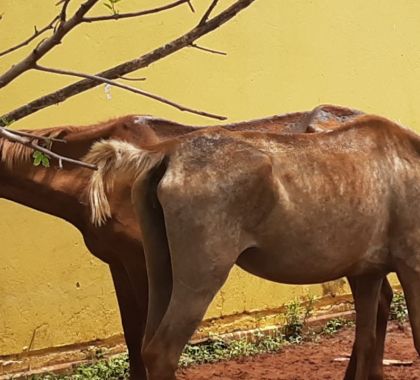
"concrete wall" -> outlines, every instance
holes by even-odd
[[[420,45],[417,37],[420,33],[420,3],[416,0],[347,1],[327,0],[257,0],[253,5],[227,25],[201,40],[201,45],[228,52],[227,56],[212,55],[190,48],[132,75],[147,77],[147,81],[136,83],[140,87],[190,106],[228,116],[230,121],[249,119],[275,114],[310,109],[321,103],[332,103],[344,105],[383,115],[416,129],[420,129]],[[75,228],[61,221],[3,200],[0,204],[0,236],[1,242],[0,279],[0,355],[4,355],[107,338],[122,332],[108,268],[89,254]],[[44,65],[93,73],[139,55],[183,33],[195,24],[209,1],[192,0],[198,12],[192,16],[187,6],[158,15],[138,19],[81,26],[64,39],[63,43],[42,61]],[[20,128],[39,128],[67,124],[86,124],[130,113],[151,114],[187,123],[208,124],[208,120],[181,112],[144,98],[115,89],[111,90],[112,99],[107,99],[103,85],[58,106],[51,107],[15,124]],[[208,317],[219,317],[247,311],[275,308],[297,294],[305,292],[305,288],[279,285],[260,280],[236,269],[208,312]],[[55,1],[1,0],[0,5],[0,36],[0,50],[20,41],[32,33],[33,25],[43,26],[56,12]],[[0,115],[74,80],[30,71],[0,92]],[[27,48],[0,59],[0,73],[29,52]],[[120,6],[121,12],[164,2],[149,1],[123,1]],[[324,292],[322,286],[314,286],[308,291],[319,295]],[[107,13],[106,8],[99,4],[97,13]],[[221,8],[233,2],[220,0]]]

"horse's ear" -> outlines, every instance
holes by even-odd
[[[51,137],[57,138],[60,139],[64,139],[64,141],[69,132],[67,129],[63,129],[59,131],[58,132],[53,134]]]

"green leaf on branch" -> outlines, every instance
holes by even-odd
[[[115,5],[122,0],[107,0],[103,5],[109,9],[113,15],[117,15],[119,12]]]
[[[33,155],[34,161],[33,159],[33,164],[34,166],[38,166],[42,165],[42,166],[47,168],[50,167],[50,157],[42,152],[38,151],[34,151]]]
[[[51,166],[50,165],[49,158],[46,156],[43,157],[41,162],[43,166],[47,168]]]

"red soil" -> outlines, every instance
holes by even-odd
[[[178,380],[208,380],[212,379],[223,380],[239,379],[244,380],[335,380],[343,378],[347,362],[335,362],[334,359],[338,357],[344,357],[350,353],[353,340],[354,329],[347,328],[331,337],[326,337],[315,343],[310,342],[300,345],[288,346],[278,353],[274,354],[267,354],[212,364],[208,364],[192,367],[178,372]],[[385,359],[394,359],[414,362],[411,366],[385,366],[385,380],[420,380],[420,361],[414,348],[410,330],[408,326],[403,331],[395,324],[391,324],[388,330],[386,345]]]

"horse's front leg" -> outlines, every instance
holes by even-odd
[[[383,281],[387,283],[383,289],[385,293],[389,284],[385,278],[381,275],[376,274],[348,278],[352,291],[354,299],[356,312],[356,334],[351,357],[344,379],[347,380],[365,380],[382,379],[382,367],[383,347],[386,330],[386,322],[382,318],[387,318],[389,311],[389,305],[387,313],[386,304],[389,298],[389,294],[384,294],[381,300],[381,309],[379,306]]]
[[[141,353],[141,349],[147,314],[147,284],[143,284],[146,273],[138,273],[139,285],[144,287],[145,295],[143,302],[138,302],[133,286],[125,269],[121,263],[112,263],[110,267],[119,306],[122,323],[128,352],[130,369],[130,380],[147,380],[146,372]]]
[[[393,292],[388,280],[385,276],[381,288],[379,300],[376,329],[376,339],[374,355],[370,365],[369,380],[383,380],[383,362],[386,331],[390,312],[390,308],[393,296]],[[350,362],[347,368],[345,379],[354,379],[357,359],[356,355],[355,344],[353,348]]]
[[[420,354],[420,300],[419,296],[420,282],[420,259],[416,253],[420,251],[418,249],[414,250],[407,249],[408,254],[411,254],[410,261],[399,261],[397,267],[397,274],[403,289],[406,301],[415,347],[419,356]]]

